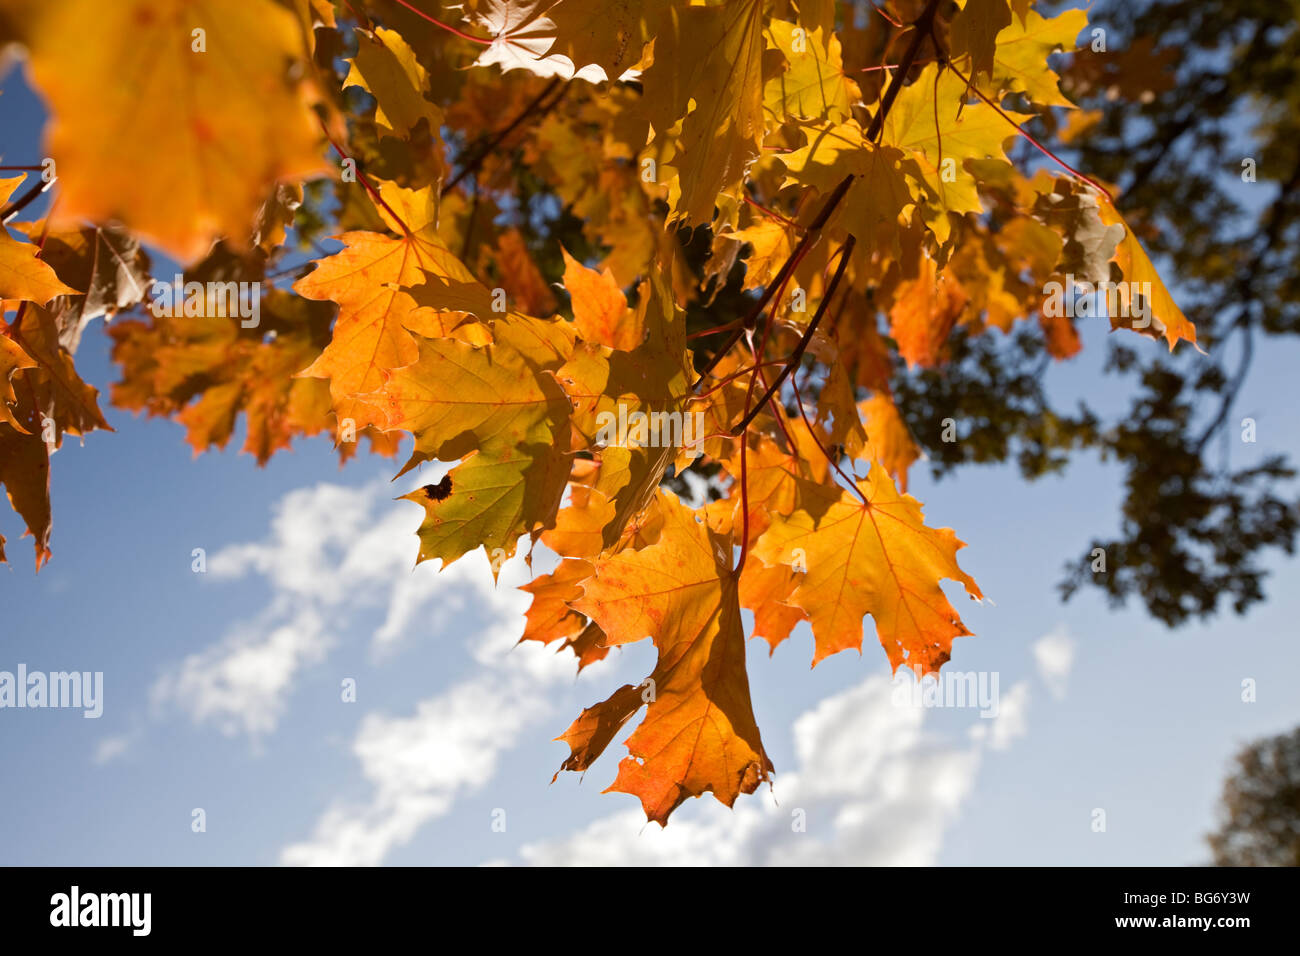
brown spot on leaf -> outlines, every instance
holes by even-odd
[[[452,482],[449,472],[436,484],[427,484],[421,489],[424,493],[426,498],[437,501],[445,500],[450,494],[452,489]]]

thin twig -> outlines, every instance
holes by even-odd
[[[27,206],[57,181],[56,179],[48,182],[40,181],[35,183],[15,201],[0,211],[0,223],[7,223],[20,211]]]
[[[477,170],[492,151],[502,142],[527,118],[537,109],[542,102],[562,81],[556,76],[524,109],[513,121],[476,149],[473,156],[455,176],[442,187],[439,195],[444,196],[452,189],[467,175]],[[544,116],[555,107],[567,92],[567,84],[552,102],[538,112],[538,116]]]
[[[847,267],[850,256],[856,239],[850,234],[838,253],[840,259],[835,273],[829,284],[818,308],[795,349],[787,361],[784,368],[753,409],[747,411],[746,416],[732,430],[735,435],[742,434],[754,417],[767,403],[799,364],[830,303]]]
[[[747,316],[744,322],[714,355],[692,386],[692,391],[698,387],[722,358],[726,355],[746,331],[753,328],[765,307],[784,285],[790,276],[820,235],[821,230],[850,187],[855,177],[850,173],[837,186],[777,275],[768,283],[763,294]]]
[[[902,22],[888,14],[884,9],[876,5],[875,0],[870,0],[872,8],[883,18],[893,26],[899,28],[903,26]]]
[[[882,99],[880,107],[873,118],[866,134],[866,140],[875,142],[882,130],[884,121],[926,37],[930,35],[940,0],[929,0],[925,9],[912,27],[916,31],[912,41],[899,64],[899,69],[894,73]]]
[[[705,336],[733,330],[737,325],[741,323],[742,319],[736,319],[718,326],[690,333],[686,337],[688,340]]]
[[[734,380],[744,375],[753,373],[764,367],[779,367],[784,366],[785,362],[775,360],[755,366],[749,366],[732,373],[718,381],[713,387],[696,395],[687,396],[689,401],[699,401],[713,394]]]
[[[754,200],[747,193],[743,197],[745,202],[762,213],[788,227],[801,232],[802,228],[796,223]]]

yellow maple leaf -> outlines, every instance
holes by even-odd
[[[360,87],[373,95],[377,103],[375,119],[381,129],[398,138],[408,136],[423,119],[427,124],[431,135],[436,139],[443,122],[443,112],[423,95],[429,83],[427,72],[419,63],[413,50],[397,32],[380,27],[373,33],[359,32],[357,55],[349,60],[350,70],[342,85]]]
[[[395,237],[373,232],[350,232],[339,237],[346,247],[337,254],[318,261],[315,270],[296,282],[293,289],[304,298],[336,302],[340,307],[331,340],[319,357],[301,375],[330,379],[330,390],[339,422],[351,421],[357,431],[368,426],[385,427],[386,418],[367,397],[381,390],[390,370],[413,364],[419,356],[413,333],[432,337],[451,336],[461,321],[464,312],[492,316],[492,295],[443,243],[435,228],[433,190],[407,191],[385,185],[380,194],[404,221],[393,228],[411,230]],[[484,331],[471,325],[458,335],[479,343],[489,340]]]
[[[655,63],[644,75],[647,108],[657,137],[671,139],[674,151],[669,201],[673,216],[694,224],[711,222],[719,193],[738,184],[758,154],[764,126],[762,69],[763,51],[763,4],[758,0],[737,0],[717,7],[668,5],[655,40]],[[680,120],[680,134],[670,133]]]
[[[563,250],[565,266],[564,285],[570,295],[578,334],[583,341],[605,346],[615,350],[628,351],[640,345],[644,339],[646,329],[638,322],[636,313],[628,308],[626,298],[610,270],[597,271],[584,266]]]
[[[17,401],[11,377],[17,370],[36,367],[37,363],[20,345],[7,335],[0,335],[0,423],[7,423],[21,433],[27,433],[27,429],[14,417],[11,407]]]
[[[1011,121],[1019,123],[1031,118],[1027,115],[1003,109],[1004,116],[984,102],[966,103],[966,84],[951,70],[940,71],[938,64],[930,64],[897,97],[883,125],[881,142],[907,151],[917,159],[938,212],[960,214],[982,211],[976,176],[968,166],[967,161],[990,159],[1006,164],[1005,142],[1018,134]],[[941,243],[948,237],[946,219],[929,219]]]
[[[1057,106],[1073,108],[1074,104],[1060,92],[1058,75],[1047,65],[1047,58],[1055,50],[1073,51],[1079,33],[1087,26],[1087,11],[1083,9],[1070,9],[1049,20],[1032,10],[1028,10],[1025,17],[1014,20],[998,34],[994,51],[992,77],[981,84],[995,100],[1000,92],[1023,92],[1030,101],[1044,107]]]
[[[764,89],[764,105],[778,126],[787,116],[805,119],[826,119],[840,123],[849,117],[851,104],[861,97],[858,87],[844,75],[840,41],[833,33],[825,33],[820,29],[810,31],[787,21],[774,19],[768,22],[767,41],[784,56],[788,68],[766,82]]]
[[[1114,260],[1123,274],[1125,295],[1119,298],[1119,305],[1126,305],[1129,315],[1111,314],[1112,328],[1130,328],[1152,336],[1164,335],[1171,352],[1179,340],[1185,340],[1196,346],[1196,329],[1177,305],[1131,227],[1110,202],[1102,201],[1099,205],[1099,213],[1103,222],[1109,226],[1118,224],[1124,228],[1124,236],[1117,247]]]
[[[0,225],[0,300],[29,301],[44,305],[57,296],[79,293],[60,280],[52,267],[39,258],[40,250],[36,245],[19,241],[13,238],[4,227]],[[0,178],[0,206],[4,206],[26,175],[9,178]]]
[[[418,338],[418,360],[393,372],[383,391],[375,396],[388,410],[387,427],[407,430],[415,436],[415,452],[403,471],[424,460],[463,461],[447,475],[448,490],[436,495],[423,488],[404,497],[424,506],[427,517],[419,530],[421,561],[440,557],[444,567],[480,545],[490,554],[498,550],[511,557],[521,534],[537,534],[554,523],[571,464],[562,437],[568,424],[569,401],[551,376],[531,362],[528,351],[536,347],[537,334],[521,327],[531,320],[511,319],[496,323],[491,345],[475,346],[451,338]],[[493,560],[494,573],[502,562]]]
[[[864,250],[879,248],[896,253],[900,246],[900,224],[910,222],[911,211],[917,203],[916,183],[920,178],[920,169],[903,151],[892,146],[878,146],[866,140],[864,131],[855,120],[847,123],[810,129],[808,145],[779,158],[788,171],[787,181],[813,187],[823,194],[830,194],[847,175],[855,178],[831,221],[841,223],[843,228],[854,235]]]
[[[219,235],[242,243],[259,208],[278,182],[300,179],[327,169],[305,81],[290,79],[289,62],[303,60],[301,35],[293,14],[270,0],[243,0],[235,5],[220,0],[45,0],[30,13],[30,69],[34,86],[44,97],[51,112],[46,151],[56,162],[62,192],[57,214],[60,222],[120,220],[184,262],[198,258]],[[69,42],[93,30],[94,42]]]

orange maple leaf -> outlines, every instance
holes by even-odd
[[[681,504],[671,492],[658,493],[666,518],[657,542],[639,550],[627,549],[596,561],[594,575],[583,584],[583,598],[570,604],[596,622],[604,631],[608,645],[617,645],[652,637],[659,654],[658,665],[640,688],[623,687],[606,701],[586,710],[563,736],[573,751],[564,769],[585,769],[642,703],[648,704],[645,719],[627,741],[629,753],[609,790],[637,795],[649,819],[662,824],[683,800],[709,792],[729,807],[740,793],[751,793],[774,769],[763,748],[750,700],[736,576],[731,572],[731,539],[711,533],[701,514]]]
[[[802,579],[786,602],[803,609],[811,620],[815,641],[814,664],[840,650],[861,648],[864,616],[870,613],[892,666],[909,665],[920,675],[936,671],[950,657],[953,638],[970,634],[938,585],[940,578],[957,579],[974,599],[983,598],[977,584],[957,566],[956,551],[965,545],[950,530],[925,527],[920,505],[913,497],[899,494],[883,468],[873,464],[867,477],[856,482],[857,494],[841,488],[801,482],[801,507],[788,516],[777,515],[758,543],[753,555],[768,565],[784,564],[803,572]]]

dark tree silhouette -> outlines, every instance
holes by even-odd
[[[1300,727],[1292,732],[1256,741],[1244,748],[1235,758],[1236,770],[1225,782],[1220,811],[1222,819],[1219,829],[1208,837],[1216,866],[1300,866]]]

